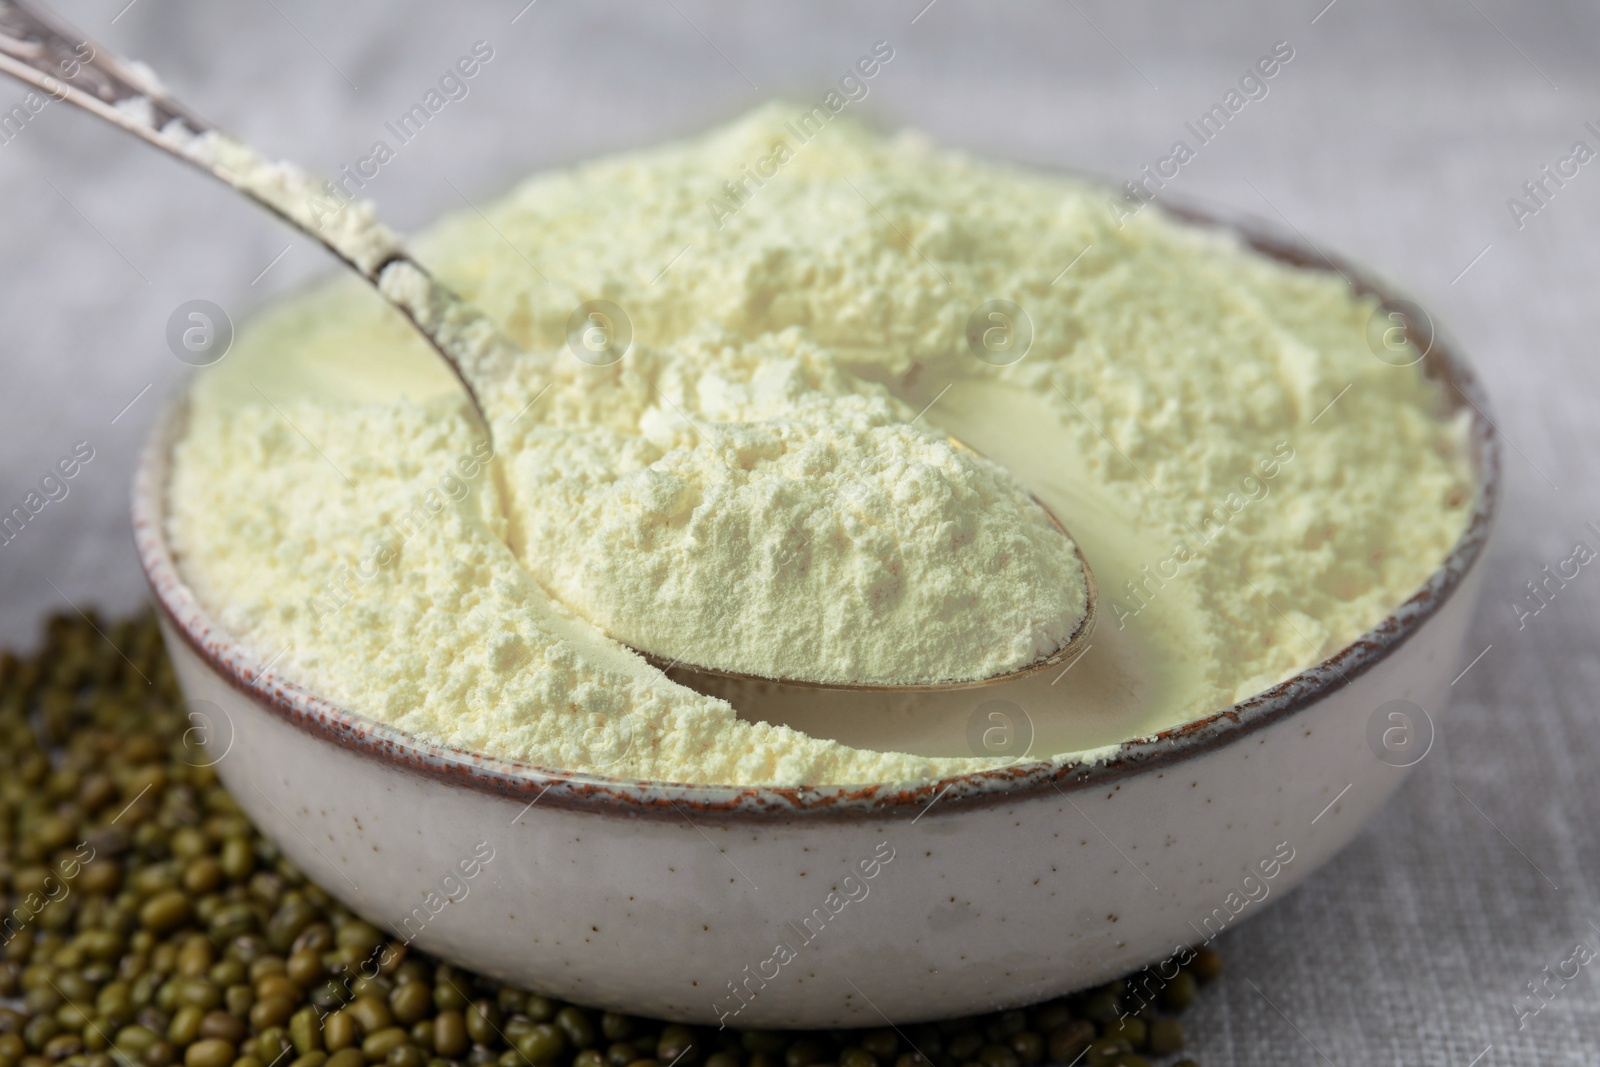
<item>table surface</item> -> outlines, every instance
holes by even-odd
[[[1593,786],[1600,579],[1582,570],[1537,617],[1521,619],[1513,606],[1540,570],[1600,541],[1594,483],[1600,363],[1583,354],[1599,331],[1600,165],[1582,167],[1536,204],[1521,187],[1584,143],[1600,151],[1600,9],[1570,2],[1523,9],[1505,0],[1380,5],[1372,0],[1131,6],[1096,0],[987,9],[957,0],[757,7],[706,3],[396,2],[61,0],[57,7],[90,35],[152,64],[181,97],[225,127],[327,173],[353,161],[478,39],[496,52],[470,91],[379,174],[368,190],[402,228],[496,191],[524,172],[701,128],[769,96],[814,96],[879,38],[897,50],[862,109],[885,126],[916,125],[949,144],[1025,160],[1130,176],[1158,158],[1276,42],[1289,41],[1295,58],[1174,181],[1172,189],[1290,226],[1402,282],[1445,323],[1483,373],[1505,443],[1506,499],[1463,669],[1434,747],[1384,814],[1317,877],[1220,940],[1230,971],[1186,1021],[1202,1064],[1592,1064],[1600,1025],[1600,966],[1586,968],[1532,1015],[1526,985],[1585,945],[1599,950],[1600,791]],[[162,404],[193,373],[166,349],[166,319],[186,299],[210,298],[238,317],[330,267],[327,257],[221,189],[61,105],[50,105],[0,147],[0,194],[11,207],[0,237],[0,507],[9,511],[56,460],[86,440],[95,457],[19,539],[0,547],[0,643],[28,643],[43,613],[91,603],[128,611],[143,599],[124,504],[135,452]],[[0,113],[23,99],[21,86],[3,83]]]

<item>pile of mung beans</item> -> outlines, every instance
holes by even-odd
[[[570,1067],[1032,1067],[1042,1063],[1140,1067],[1183,1049],[1180,1013],[1221,969],[1217,953],[1205,948],[1136,1013],[1122,981],[1022,1010],[899,1028],[805,1032],[715,1031],[567,1004],[425,957],[349,911],[298,872],[250,823],[218,780],[193,734],[153,619],[103,623],[96,617],[50,619],[37,656],[0,656],[0,1067]]]

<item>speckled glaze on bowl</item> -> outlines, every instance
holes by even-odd
[[[1352,645],[1269,691],[1175,730],[1127,742],[1097,765],[1027,765],[918,784],[815,789],[688,786],[582,776],[432,745],[327,702],[273,672],[208,618],[176,570],[163,533],[167,471],[172,442],[183,431],[184,406],[170,412],[145,451],[135,483],[133,527],[184,694],[206,719],[219,774],[250,816],[302,870],[364,916],[436,955],[525,987],[596,1006],[691,1022],[744,1027],[852,1027],[940,1018],[1029,1003],[1115,977],[1170,956],[1259,911],[1340,849],[1397,788],[1421,754],[1462,658],[1498,491],[1498,448],[1472,373],[1426,325],[1425,371],[1469,414],[1477,494],[1468,530],[1423,588]],[[1265,254],[1308,269],[1333,269],[1319,253],[1256,224],[1223,223],[1192,210],[1178,213],[1197,224],[1230,226]],[[1409,701],[1424,711],[1401,740],[1423,749],[1402,759],[1374,740],[1401,720],[1388,720],[1390,701]],[[1392,294],[1340,264],[1361,290]]]

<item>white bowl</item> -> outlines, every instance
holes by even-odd
[[[1470,406],[1477,495],[1468,530],[1420,591],[1347,649],[1261,695],[1174,730],[1124,743],[1114,757],[1093,766],[1024,766],[918,784],[807,789],[688,786],[585,776],[439,747],[329,703],[271,672],[207,617],[173,564],[163,531],[169,451],[185,420],[182,404],[162,422],[144,454],[134,487],[134,529],[183,692],[208,717],[220,775],[247,813],[296,865],[355,910],[423,950],[524,987],[576,1002],[688,1022],[777,1028],[870,1026],[960,1015],[1031,1003],[1125,974],[1207,939],[1282,895],[1347,843],[1425,753],[1461,658],[1497,496],[1498,449],[1477,382],[1428,327],[1426,369]],[[1260,251],[1303,267],[1327,269],[1319,253],[1258,227],[1235,226]],[[1174,972],[1169,961],[1147,972],[1151,989]]]

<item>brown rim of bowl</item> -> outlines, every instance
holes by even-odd
[[[921,782],[812,787],[734,786],[666,783],[572,773],[431,744],[386,724],[346,711],[273,674],[209,617],[179,576],[166,543],[163,520],[169,454],[187,411],[182,400],[166,413],[142,455],[134,483],[133,526],[141,561],[162,614],[195,653],[230,684],[291,725],[351,751],[431,779],[548,808],[616,816],[716,822],[784,819],[875,820],[919,816],[937,805],[939,814],[1070,793],[1188,760],[1293,715],[1369,670],[1410,638],[1456,592],[1486,546],[1498,500],[1500,469],[1497,434],[1476,376],[1443,340],[1435,322],[1416,322],[1415,312],[1428,315],[1394,288],[1262,222],[1189,206],[1164,207],[1169,215],[1204,228],[1231,232],[1260,253],[1297,268],[1342,274],[1359,294],[1375,296],[1402,314],[1408,338],[1422,351],[1421,372],[1441,385],[1450,411],[1471,410],[1468,446],[1477,489],[1469,524],[1448,555],[1418,591],[1352,644],[1261,694],[1183,725],[1121,743],[1115,755],[1095,763],[1032,762]]]

